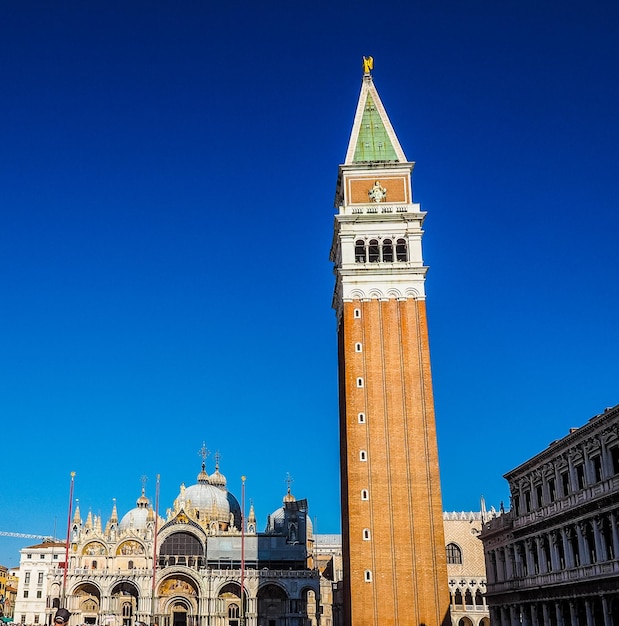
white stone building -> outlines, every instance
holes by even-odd
[[[59,588],[53,582],[57,577],[57,573],[64,570],[66,543],[50,541],[23,548],[20,552],[20,563],[18,588],[14,611],[14,619],[16,623],[32,625],[47,623],[51,607],[50,598],[59,596]]]

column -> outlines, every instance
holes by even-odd
[[[498,552],[498,568],[497,572],[498,576],[498,582],[504,582],[506,579],[506,564],[505,549],[500,549],[496,552]]]
[[[491,620],[491,624],[498,626],[502,626],[500,608],[498,607],[490,607],[489,611]]]
[[[550,559],[553,572],[554,571],[560,571],[560,556],[558,550],[557,544],[558,538],[559,540],[557,531],[554,530],[550,532]]]
[[[571,626],[576,626],[578,622],[577,621],[577,615],[575,603],[572,599],[569,603],[569,607],[570,615]]]
[[[525,549],[525,556],[527,563],[528,576],[533,576],[537,574],[535,566],[535,561],[533,553],[533,538],[529,537],[526,538],[524,543]]]
[[[504,606],[501,606],[500,609],[501,613],[500,622],[501,626],[511,626],[511,622],[510,620],[508,607]]]
[[[535,539],[536,548],[538,557],[539,568],[540,574],[544,574],[548,571],[546,559],[542,546],[543,540],[543,536],[536,536]]]
[[[514,555],[514,546],[510,545],[505,548],[506,579],[508,580],[512,579],[516,574],[515,570]]]
[[[577,534],[580,551],[580,557],[581,565],[587,565],[591,564],[591,557],[590,553],[585,536],[586,522],[580,521],[575,525],[575,529]]]
[[[559,602],[555,602],[555,607],[554,605],[556,615],[557,625],[558,626],[565,626],[561,609],[560,604]]]
[[[571,489],[571,493],[575,493],[579,490],[578,485],[576,474],[571,455],[568,455],[568,466],[569,480]]]
[[[542,622],[544,626],[550,623],[549,618],[549,612],[548,605],[546,602],[542,603],[542,614],[543,618]]]
[[[592,520],[592,524],[596,549],[597,561],[599,562],[607,560],[607,552],[606,543],[601,530],[602,518],[598,515]]]
[[[532,626],[530,614],[530,606],[524,605],[519,605],[519,609],[522,621],[521,622],[522,626]]]
[[[515,605],[510,605],[509,610],[510,621],[509,622],[510,626],[520,626],[520,617],[518,609],[519,608]]]
[[[531,625],[534,626],[543,626],[540,624],[539,617],[539,605],[537,604],[532,604],[530,605],[531,615]]]
[[[495,584],[497,577],[496,550],[491,550],[485,553],[486,571],[488,584]]]
[[[610,514],[610,518],[612,534],[612,538],[615,558],[619,557],[619,531],[617,527],[617,514],[613,510]]]
[[[595,626],[593,619],[593,613],[592,609],[591,602],[589,599],[585,599],[586,622],[586,626]]]
[[[566,570],[575,567],[575,561],[573,552],[571,544],[568,540],[565,526],[563,527],[561,529],[561,535],[563,543],[564,549]]]
[[[606,596],[602,596],[603,615],[604,619],[604,626],[612,626],[612,617],[609,612],[609,608],[608,603]]]
[[[608,452],[607,446],[600,437],[600,443],[602,467],[602,478],[607,479],[613,475],[612,461],[610,456]]]

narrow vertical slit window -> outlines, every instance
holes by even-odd
[[[358,416],[358,422],[360,423],[364,423],[366,422],[366,418],[364,413],[359,413]]]
[[[364,462],[367,461],[367,453],[365,450],[361,450],[359,454],[359,459]]]
[[[357,387],[359,388],[363,388],[364,386],[364,381],[362,377],[358,377],[360,378],[357,378]]]
[[[360,343],[356,343],[355,346],[355,351],[359,353],[362,352],[362,344]]]
[[[372,582],[372,574],[371,570],[366,570],[364,574],[364,578],[365,582]]]
[[[363,489],[361,492],[361,500],[366,501],[370,500],[369,499],[369,493],[367,489]]]
[[[357,308],[355,309],[354,310],[354,318],[358,319],[361,318],[361,310]]]
[[[363,540],[365,541],[369,541],[371,537],[369,528],[365,528],[364,530],[363,528]]]

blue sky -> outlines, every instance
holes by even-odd
[[[121,516],[135,504],[144,474],[151,499],[157,473],[161,474],[161,513],[172,504],[181,483],[193,484],[199,471],[202,440],[211,451],[206,470],[212,473],[217,449],[231,490],[239,499],[242,474],[262,527],[285,493],[287,471],[296,497],[307,497],[317,532],[339,532],[338,419],[335,318],[330,306],[334,281],[329,256],[337,166],[344,158],[361,81],[363,54],[375,56],[374,81],[408,158],[415,161],[414,196],[428,214],[424,241],[430,334],[444,505],[446,510],[478,510],[480,494],[494,507],[509,497],[503,474],[619,399],[618,269],[619,5],[609,2],[471,2],[304,3],[102,2],[4,2],[1,11],[0,259],[2,275],[0,341],[0,403],[3,479],[0,494],[0,530],[64,536],[71,470],[82,509],[108,518],[115,496]],[[0,564],[17,565],[19,548],[32,542],[0,538]]]

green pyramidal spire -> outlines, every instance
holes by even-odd
[[[375,87],[371,75],[367,71],[363,77],[362,85],[346,157],[345,164],[380,162],[407,162],[406,158]]]
[[[387,161],[397,161],[398,159],[384,124],[377,110],[371,95],[369,93],[365,103],[354,155],[353,162]]]

